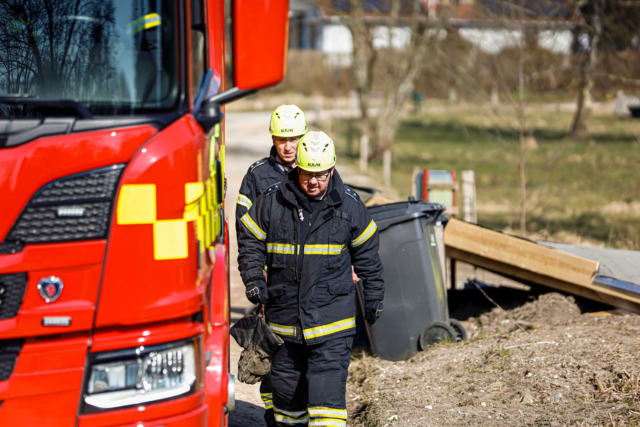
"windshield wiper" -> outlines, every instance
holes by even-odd
[[[16,93],[14,94],[7,94],[1,95],[2,97],[11,98],[34,98],[37,96],[34,94],[26,94]]]
[[[71,100],[42,99],[38,98],[33,98],[29,95],[16,95],[13,94],[9,95],[0,95],[0,104],[17,105],[25,105],[38,107],[57,108],[61,108],[73,110],[83,119],[92,119],[93,116],[86,106],[79,102]]]

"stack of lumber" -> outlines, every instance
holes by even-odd
[[[640,252],[595,248],[590,248],[547,242],[537,242],[502,233],[474,224],[452,219],[445,226],[444,235],[446,256],[527,284],[541,285],[604,303],[640,314]]]

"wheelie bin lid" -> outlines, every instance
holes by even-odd
[[[434,203],[430,203],[420,200],[410,200],[408,201],[372,206],[368,208],[371,215],[378,227],[378,230],[381,231],[393,225],[418,218],[425,218],[428,224],[434,224],[445,219],[443,214],[446,209],[444,205]]]

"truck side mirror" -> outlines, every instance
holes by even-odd
[[[205,100],[205,97],[210,87],[213,76],[213,72],[209,69],[202,77],[194,103],[193,115],[198,123],[201,125],[205,133],[209,133],[214,126],[222,121],[223,115],[220,106],[220,102],[216,102],[215,97]],[[221,93],[216,96],[224,94],[225,92]]]
[[[233,0],[232,20],[233,32],[233,65],[235,86],[208,98],[206,97],[213,79],[211,69],[203,75],[197,97],[194,101],[193,115],[207,133],[223,118],[220,106],[254,93],[259,89],[279,83],[285,77],[288,42],[288,26],[289,0],[271,0],[267,1],[245,0]],[[194,26],[201,25],[203,11],[194,9],[192,16]]]
[[[214,126],[222,121],[223,115],[219,104],[214,102],[205,102],[202,106],[198,111],[195,117],[197,122],[201,125],[205,133],[209,133]]]
[[[266,1],[244,0],[233,0],[233,56],[234,82],[236,87],[241,90],[257,90],[280,82],[285,77],[288,42],[288,22],[289,0],[274,0]]]

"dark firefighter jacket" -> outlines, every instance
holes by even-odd
[[[382,300],[384,295],[383,268],[378,254],[379,242],[377,227],[356,192],[344,184],[336,170],[331,180],[327,193],[312,219],[312,223],[304,247],[299,247],[300,209],[293,192],[298,170],[293,170],[279,183],[273,185],[256,199],[248,213],[241,218],[241,225],[238,229],[239,266],[244,284],[263,278],[263,269],[266,258],[268,277],[268,302],[266,308],[266,318],[270,328],[288,342],[315,344],[355,333],[355,286],[352,279],[351,264],[363,282],[366,300]],[[298,251],[303,251],[301,274],[296,269]],[[310,221],[306,213],[303,220]]]
[[[248,212],[255,200],[270,186],[281,181],[292,168],[277,162],[277,149],[272,145],[269,158],[268,156],[252,164],[248,170],[242,181],[237,202],[236,213],[237,226],[240,226],[239,219]]]

